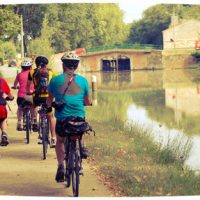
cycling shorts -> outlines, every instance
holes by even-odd
[[[47,104],[46,103],[46,101],[47,97],[35,97],[34,95],[33,100],[33,104],[35,107],[39,106],[43,103]]]
[[[24,99],[25,98],[19,97],[17,99],[17,104],[18,106],[22,106],[22,101],[23,103]]]

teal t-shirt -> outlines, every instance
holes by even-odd
[[[76,74],[64,96],[63,95],[65,89],[66,89],[68,81],[69,81],[72,76],[72,73],[66,72],[64,73],[56,76],[51,79],[48,89],[50,94],[51,92],[54,96],[56,101],[64,100],[62,101],[64,101],[66,105],[64,107],[61,112],[59,112],[55,110],[55,116],[57,120],[62,120],[67,117],[70,116],[74,116],[85,117],[84,100],[84,96],[88,96],[89,94],[89,88],[87,79],[80,75]]]

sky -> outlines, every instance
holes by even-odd
[[[118,3],[120,7],[124,12],[124,21],[125,23],[129,23],[133,21],[133,20],[137,20],[141,18],[142,16],[143,11],[150,7],[151,6],[158,4],[165,3],[170,3],[183,4],[181,3],[190,4],[199,4],[200,6],[200,0],[22,0],[0,0],[0,4],[17,4],[22,3],[20,4],[29,3],[67,3],[72,2],[76,3],[77,2],[86,3],[90,2],[90,3],[94,2],[107,3]]]

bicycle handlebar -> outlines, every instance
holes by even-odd
[[[15,89],[19,89],[19,86],[15,86],[17,87],[13,86],[10,88]]]

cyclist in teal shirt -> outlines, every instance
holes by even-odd
[[[68,52],[61,58],[63,66],[63,73],[59,75],[52,78],[50,82],[48,90],[49,90],[49,96],[47,100],[47,106],[50,113],[52,103],[55,97],[55,102],[62,102],[63,104],[61,110],[55,109],[56,125],[56,137],[57,135],[56,147],[55,147],[58,164],[58,170],[57,168],[56,178],[55,178],[57,182],[64,182],[64,141],[66,136],[63,130],[63,120],[67,117],[73,116],[74,117],[80,117],[85,118],[85,112],[84,105],[91,105],[89,97],[89,88],[87,79],[80,75],[74,73],[78,66],[80,59],[76,54],[72,52]],[[82,158],[87,158],[87,154],[88,154],[87,150],[84,146],[81,150]]]

